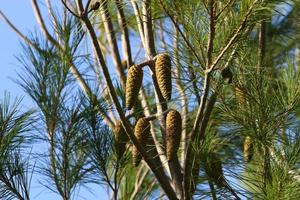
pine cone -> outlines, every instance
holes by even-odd
[[[233,75],[230,69],[229,68],[229,67],[225,68],[221,71],[221,74],[224,80],[228,82],[229,84],[232,83]]]
[[[141,69],[135,65],[134,65],[130,67],[128,71],[126,85],[126,107],[130,110],[134,106],[138,96],[139,91],[141,87],[143,78],[143,73],[142,69]]]
[[[122,125],[121,121],[118,121],[115,127],[113,132],[114,132],[115,145],[117,153],[117,154],[121,158],[124,153],[126,149],[126,144],[129,140],[129,139]]]
[[[159,88],[165,100],[170,100],[171,98],[172,87],[171,72],[171,60],[169,55],[165,53],[161,54],[158,54],[156,57],[155,68],[155,72],[158,83]]]
[[[244,140],[243,151],[244,158],[245,162],[250,162],[253,156],[253,147],[252,140],[250,136],[246,136]]]
[[[172,110],[168,112],[166,119],[166,149],[167,159],[170,160],[176,158],[180,143],[182,128],[182,121],[180,113],[175,110]]]
[[[150,124],[148,120],[144,118],[140,118],[137,122],[135,128],[134,133],[137,139],[137,140],[142,146],[146,147],[147,145],[147,140],[149,136],[150,132]],[[134,166],[138,166],[140,162],[142,157],[141,156],[135,145],[133,145],[132,152],[133,158],[133,162]]]
[[[235,95],[237,103],[239,107],[243,107],[244,106],[246,102],[246,98],[244,93],[242,89],[238,86],[236,86],[235,89]]]

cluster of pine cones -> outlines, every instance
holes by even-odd
[[[182,128],[182,121],[180,113],[177,111],[172,109],[167,113],[166,118],[166,134],[165,141],[166,155],[168,160],[177,159],[177,152],[179,148]],[[165,53],[157,55],[154,59],[155,66],[154,69],[156,78],[158,83],[159,89],[165,101],[170,101],[172,92],[171,67],[171,59],[169,55]],[[136,65],[132,65],[128,71],[125,91],[126,89],[126,106],[128,110],[131,110],[134,106],[137,100],[140,89],[142,85],[143,79],[143,72],[142,68]],[[135,136],[138,142],[146,148],[147,152],[149,144],[153,144],[152,138],[150,134],[150,122],[148,118],[142,117],[137,120],[134,131]],[[129,140],[128,136],[122,126],[121,122],[118,122],[114,131],[114,135],[116,143],[116,148],[118,156],[122,156],[126,149],[126,144]],[[141,162],[142,157],[136,147],[133,145],[132,149],[133,163],[136,167]]]

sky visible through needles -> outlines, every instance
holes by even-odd
[[[3,99],[5,91],[9,92],[12,99],[16,97],[23,97],[22,106],[22,110],[25,110],[34,106],[33,102],[30,99],[24,92],[20,86],[15,81],[18,77],[16,72],[21,72],[21,65],[16,57],[22,52],[20,40],[16,33],[7,25],[0,16],[0,90],[0,99]],[[0,9],[20,31],[26,35],[28,35],[32,32],[39,31],[30,0],[0,0]],[[55,200],[61,198],[41,185],[39,181],[43,184],[48,185],[52,183],[45,182],[45,177],[39,175],[35,175],[32,181],[30,194],[32,200]],[[104,188],[93,185],[87,185],[89,189],[81,188],[76,191],[73,199],[78,200],[85,199],[89,200],[98,199],[108,199]],[[39,1],[42,12],[46,12],[45,1]],[[50,0],[53,5],[61,3],[59,0]],[[45,146],[39,146],[41,152],[47,149],[41,149]]]

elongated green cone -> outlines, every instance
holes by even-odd
[[[149,136],[150,132],[150,124],[148,120],[144,118],[140,118],[137,122],[135,128],[134,133],[139,143],[146,148],[147,144],[147,140]],[[133,145],[132,150],[133,162],[134,166],[138,166],[142,158],[140,154],[135,145]]]
[[[244,140],[243,151],[244,159],[246,162],[250,162],[253,156],[253,147],[252,140],[250,136],[246,136]]]
[[[121,122],[119,121],[118,121],[115,127],[113,133],[114,131],[115,145],[118,157],[121,158],[124,153],[126,149],[126,144],[129,140],[129,139],[123,127]]]
[[[239,108],[240,106],[240,108],[244,106],[245,106],[246,102],[246,97],[243,90],[238,86],[236,86],[235,89],[235,93],[236,101]]]
[[[171,98],[172,89],[171,70],[171,60],[169,55],[165,53],[161,54],[159,54],[156,56],[155,67],[155,73],[158,83],[159,88],[165,100],[170,100]]]
[[[170,160],[171,160],[176,157],[177,153],[180,143],[182,128],[182,121],[181,116],[179,112],[175,110],[172,110],[168,112],[166,119],[166,151],[167,159]]]
[[[130,67],[128,71],[126,83],[126,94],[125,92],[126,100],[126,106],[130,111],[134,105],[138,97],[139,91],[141,87],[143,78],[143,70],[135,65],[134,65]]]

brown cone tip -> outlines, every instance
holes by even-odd
[[[119,121],[118,120],[114,129],[114,134],[116,149],[117,153],[119,157],[122,157],[126,149],[126,144],[129,140],[129,139],[123,127],[121,122]]]
[[[252,158],[253,154],[253,147],[252,140],[250,136],[246,136],[244,140],[243,151],[244,159],[246,162],[250,162]]]
[[[171,98],[172,89],[171,70],[171,59],[169,55],[165,53],[161,54],[159,54],[156,56],[155,67],[155,72],[159,87],[160,90],[163,96],[166,100],[170,100]]]
[[[228,68],[224,68],[221,72],[221,74],[224,80],[226,80],[228,83],[232,83],[233,75],[230,69],[227,67]]]
[[[182,128],[182,121],[181,116],[179,112],[175,110],[172,110],[168,112],[166,119],[166,149],[167,159],[170,160],[176,158],[180,143]]]
[[[121,65],[122,63],[122,68],[125,69],[127,69],[127,60],[122,60]]]
[[[143,70],[135,65],[134,65],[130,67],[128,71],[126,83],[126,94],[125,92],[126,100],[126,106],[130,111],[134,105],[137,99],[139,91],[141,87],[143,78]]]
[[[135,128],[134,133],[136,137],[138,142],[145,147],[146,147],[147,140],[150,133],[150,124],[148,120],[144,118],[140,118],[137,122]],[[142,157],[141,156],[135,145],[134,144],[132,150],[133,162],[134,166],[138,166],[138,165],[140,162]]]

